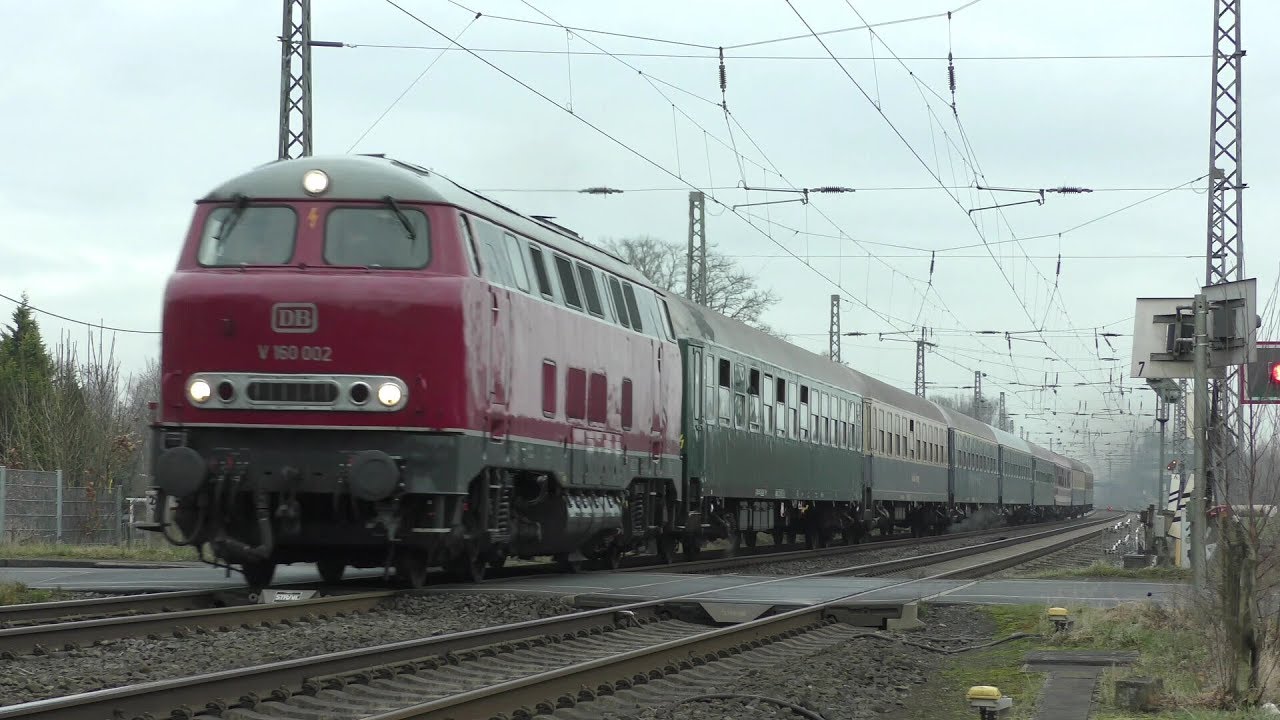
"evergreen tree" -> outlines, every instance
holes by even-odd
[[[47,384],[53,375],[54,364],[41,335],[38,323],[30,306],[27,294],[23,292],[20,303],[12,314],[12,323],[0,331],[0,372],[12,380],[29,382],[38,387]]]

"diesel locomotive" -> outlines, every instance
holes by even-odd
[[[424,584],[429,566],[442,566],[473,582],[509,557],[551,556],[570,572],[586,561],[615,568],[625,552],[652,553],[665,562],[694,557],[709,539],[754,546],[760,533],[817,546],[905,528],[920,536],[975,517],[1017,523],[1080,515],[1093,507],[1090,468],[665,292],[623,261],[546,217],[524,215],[412,163],[379,155],[321,156],[269,163],[227,181],[199,199],[164,301],[161,396],[155,406],[151,463],[157,515],[142,527],[211,553],[208,563],[240,569],[251,586],[266,586],[280,563],[315,562],[324,580],[337,581],[347,567],[385,567],[412,588]]]

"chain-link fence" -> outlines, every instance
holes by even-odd
[[[122,511],[124,507],[123,488],[118,487],[108,491],[100,491],[87,487],[67,487],[61,471],[40,471],[18,470],[0,467],[0,544],[38,542],[76,544],[119,544],[128,537],[127,519]]]

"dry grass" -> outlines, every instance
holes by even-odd
[[[38,558],[101,560],[170,561],[197,561],[195,549],[189,547],[175,547],[167,544],[161,545],[77,545],[38,543],[22,544],[8,543],[0,546],[0,558]]]

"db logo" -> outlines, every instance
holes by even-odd
[[[311,303],[279,303],[274,305],[271,312],[272,330],[277,333],[313,333],[317,330],[318,318],[316,306]]]

